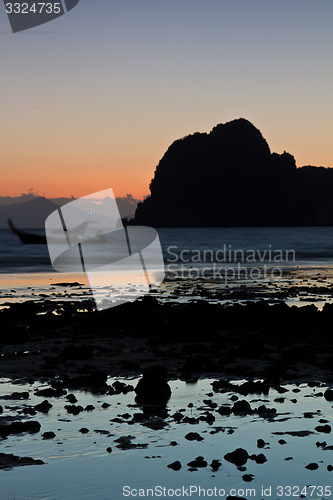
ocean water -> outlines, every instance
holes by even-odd
[[[213,393],[210,378],[193,383],[176,380],[171,381],[172,395],[166,407],[171,414],[180,411],[188,417],[199,417],[208,411],[215,416],[215,421],[210,423],[203,421],[195,424],[177,423],[171,418],[167,418],[161,428],[156,430],[131,421],[132,414],[142,411],[135,403],[133,391],[126,395],[110,396],[95,395],[81,391],[75,391],[80,406],[93,405],[94,411],[84,411],[74,417],[65,411],[66,397],[48,399],[53,406],[48,414],[39,414],[29,419],[41,422],[41,431],[36,434],[13,435],[2,441],[2,452],[43,460],[45,465],[20,467],[10,470],[0,470],[1,500],[75,500],[79,499],[102,500],[119,500],[126,497],[127,489],[145,491],[159,487],[166,488],[165,498],[175,497],[174,490],[192,487],[191,498],[226,498],[229,494],[249,499],[299,498],[302,494],[312,500],[332,499],[332,474],[326,467],[332,463],[331,450],[315,443],[331,442],[330,435],[320,432],[320,422],[332,420],[332,405],[321,396],[326,387],[310,387],[305,383],[284,386],[288,391],[282,396],[272,388],[268,396],[250,395],[245,398],[254,409],[263,404],[278,411],[273,418],[263,418],[256,414],[223,416],[207,405],[207,399],[216,404],[232,406],[233,392]],[[0,380],[0,402],[4,407],[3,418],[20,415],[24,406],[39,404],[44,399],[33,394],[42,385],[13,385],[9,380]],[[242,471],[224,459],[224,455],[240,447],[246,449],[249,454],[264,454],[268,461],[260,465],[249,459]],[[117,448],[117,438],[131,435],[134,443],[146,446],[127,450]],[[1,396],[14,391],[29,391],[29,401],[1,400]],[[187,464],[200,455],[208,462],[206,466],[193,471]],[[184,437],[190,432],[200,433],[202,441],[190,441]],[[181,471],[173,471],[167,466],[177,460],[182,463]],[[44,440],[41,433],[54,430],[56,436],[53,440]],[[210,466],[212,460],[220,460],[222,464],[216,473]],[[310,462],[318,464],[317,471],[305,469]],[[257,439],[263,439],[266,444],[261,450],[257,445]],[[208,493],[199,495],[195,489],[200,487]],[[124,381],[135,386],[138,379]],[[83,426],[89,430],[85,435],[79,431]],[[244,474],[250,475],[253,480],[247,483]],[[109,403],[109,408],[103,408],[102,403]],[[297,431],[303,431],[303,437],[297,435]],[[150,492],[144,496],[153,497]],[[106,451],[109,446],[113,452]],[[218,493],[213,495],[214,487]]]
[[[209,266],[215,262],[220,266],[232,265],[240,262],[244,265],[254,265],[268,263],[284,266],[331,266],[333,262],[333,227],[298,227],[294,228],[168,228],[158,229],[166,265],[192,267]],[[46,245],[23,245],[15,235],[8,229],[0,229],[0,273],[30,273],[53,272]],[[43,234],[43,230],[30,230],[36,233]]]

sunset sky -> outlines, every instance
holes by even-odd
[[[0,195],[18,195],[32,187],[45,196],[80,196],[111,187],[118,197],[130,192],[137,198],[149,193],[148,186],[160,158],[174,140],[195,131],[208,132],[217,124],[244,116],[260,129],[273,151],[280,153],[286,150],[295,156],[297,166],[312,165],[333,166],[333,64],[333,0],[164,0],[80,0],[78,6],[64,16],[33,30],[12,34],[3,3],[0,3],[1,117],[0,153],[1,177]]]

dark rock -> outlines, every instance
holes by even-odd
[[[202,441],[204,438],[199,434],[195,432],[191,432],[186,435],[185,434],[185,439],[189,440],[190,441]]]
[[[324,426],[319,426],[315,427],[315,429],[318,433],[319,432],[328,434],[331,433],[331,426],[329,425],[322,425]]]
[[[281,439],[277,442],[279,442],[279,444],[283,445],[287,443],[284,439]]]
[[[324,393],[324,398],[328,401],[330,402],[333,401],[333,389],[327,389]]]
[[[137,401],[155,401],[160,402],[167,401],[171,394],[171,390],[169,385],[167,382],[168,373],[166,368],[161,366],[152,366],[144,370],[142,378],[139,381],[135,389],[137,396]]]
[[[267,443],[263,440],[262,439],[258,439],[257,442],[257,447],[260,448],[264,448]]]
[[[262,464],[266,462],[267,460],[266,456],[263,454],[260,454],[256,455],[255,459],[254,459],[257,464]]]
[[[24,433],[36,433],[40,431],[41,426],[39,422],[35,421],[29,421],[25,422],[13,422],[9,424],[1,425],[0,426],[0,436],[4,437],[10,435]]]
[[[66,398],[71,404],[75,404],[78,401],[75,395],[73,394],[68,394],[66,397]]]
[[[2,399],[5,400],[25,400],[29,399],[29,392],[14,392],[13,394],[1,396]]]
[[[21,457],[10,454],[8,454],[0,453],[0,469],[3,470],[9,470],[13,468],[13,467],[33,465],[41,465],[46,464],[41,460],[36,460],[30,457]]]
[[[250,474],[246,474],[242,476],[243,481],[248,482],[249,482],[253,481],[254,477],[254,475]]]
[[[54,432],[50,431],[49,432],[45,432],[42,434],[42,438],[46,440],[51,439],[52,439],[57,436],[56,435]]]
[[[132,441],[136,437],[128,435],[130,436],[122,436],[114,441],[118,443],[117,448],[124,450],[127,450],[137,448],[147,448],[149,444],[133,444]]]
[[[58,398],[66,394],[68,392],[67,391],[63,389],[59,389],[48,388],[44,389],[38,390],[35,392],[35,395],[45,397],[51,397]]]
[[[167,466],[169,468],[175,471],[179,471],[182,467],[181,463],[178,461],[176,461],[172,463]]]
[[[333,466],[332,465],[328,465],[327,468],[328,471],[331,472],[333,471]]]
[[[199,456],[194,460],[192,461],[187,464],[189,467],[196,468],[202,468],[207,467],[207,463],[204,458],[205,457]]]
[[[317,470],[319,467],[320,466],[316,463],[311,463],[306,466],[305,467],[306,469],[311,470]]]
[[[250,404],[245,400],[240,400],[235,402],[232,408],[232,412],[235,414],[241,415],[242,414],[248,414],[252,412],[252,410]]]
[[[218,412],[218,413],[224,416],[228,416],[230,415],[232,411],[231,407],[224,405],[223,405],[217,410]]]
[[[95,406],[91,405],[87,405],[84,409],[84,411],[91,411],[95,410]]]
[[[67,411],[68,413],[73,415],[77,415],[84,410],[82,406],[78,405],[65,405],[64,407]]]
[[[83,434],[85,434],[89,432],[89,429],[84,427],[80,429],[79,428],[79,432]]]
[[[210,465],[210,468],[211,466],[213,472],[216,472],[221,466],[222,465],[220,461],[215,459],[213,459]]]
[[[44,400],[43,402],[36,405],[34,407],[35,410],[42,413],[48,413],[50,409],[54,405],[50,404],[47,400]]]
[[[224,457],[227,461],[236,465],[236,466],[240,466],[244,465],[247,461],[249,457],[248,453],[245,449],[239,448],[234,451],[226,454]]]
[[[109,453],[112,453],[112,449],[113,448],[109,447],[107,449],[106,447],[106,451]]]

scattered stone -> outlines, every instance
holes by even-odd
[[[45,388],[46,389],[37,390],[34,395],[46,397],[51,397],[58,398],[66,394],[68,392],[67,391],[63,389]]]
[[[68,413],[73,415],[77,415],[81,412],[83,411],[83,407],[79,405],[65,405],[64,407],[67,411]]]
[[[42,401],[44,402],[38,404],[34,406],[35,410],[42,413],[48,413],[50,409],[54,405],[50,404],[47,400]]]
[[[329,425],[322,425],[324,426],[319,426],[315,427],[315,429],[318,433],[319,432],[328,434],[331,433],[331,426]]]
[[[50,431],[49,432],[45,432],[42,434],[42,438],[45,440],[52,439],[57,436],[56,435],[54,432]]]
[[[284,439],[281,439],[277,442],[279,442],[279,444],[283,445],[287,443]]]
[[[66,398],[71,404],[75,404],[78,401],[75,395],[73,394],[68,394],[66,397]]]
[[[14,392],[13,394],[1,396],[1,399],[6,400],[25,400],[29,399],[29,392]]]
[[[0,469],[3,470],[9,470],[15,467],[21,466],[36,465],[41,465],[46,464],[41,460],[36,460],[30,457],[21,457],[10,454],[8,454],[0,453]]]
[[[324,393],[323,395],[326,400],[330,402],[332,402],[333,400],[333,389],[327,389]]]
[[[132,439],[135,439],[135,436],[129,436],[122,436],[114,441],[118,443],[117,448],[124,450],[127,450],[137,448],[147,448],[149,444],[135,444],[131,443]]]
[[[145,369],[142,377],[135,388],[135,393],[136,391],[138,401],[166,401],[170,398],[171,392],[170,386],[167,381],[168,375],[167,369],[162,366],[152,366]]]
[[[40,430],[41,426],[39,422],[35,421],[28,421],[26,422],[13,422],[10,424],[1,424],[0,427],[0,436],[3,437],[10,435],[18,434],[23,433],[38,433]]]
[[[256,455],[255,459],[254,459],[257,464],[262,464],[266,462],[267,460],[266,456],[263,454],[260,454]]]
[[[254,477],[254,475],[252,474],[246,474],[242,476],[243,481],[248,482],[249,482],[253,481]]]
[[[167,466],[169,468],[175,471],[179,471],[182,467],[181,463],[178,461],[176,461],[172,463]]]
[[[234,451],[226,454],[224,457],[227,461],[236,465],[236,466],[240,466],[244,465],[247,461],[249,457],[248,453],[245,449],[239,448],[238,448]]]
[[[320,466],[316,463],[311,463],[306,466],[305,467],[306,469],[311,470],[317,470],[319,467]]]
[[[257,442],[257,447],[260,448],[264,448],[265,446],[266,445],[270,443],[266,443],[263,439],[258,439]]]
[[[79,432],[83,434],[85,434],[89,432],[89,429],[84,427],[83,426],[80,430],[79,428]]]
[[[190,441],[202,441],[204,438],[199,434],[195,432],[191,432],[186,435],[185,434],[185,439],[189,440]]]
[[[331,472],[333,471],[333,466],[332,465],[328,465],[327,468],[328,471]]]
[[[222,465],[220,461],[215,459],[213,459],[210,465],[210,468],[211,466],[213,472],[216,472],[221,466]]]
[[[200,456],[198,457],[196,457],[196,459],[188,463],[187,465],[193,468],[202,468],[207,467],[207,463],[204,459],[204,457]]]
[[[106,451],[109,453],[112,453],[112,449],[113,448],[109,447],[107,449],[106,447]]]
[[[232,408],[232,412],[235,414],[248,414],[252,412],[252,410],[250,404],[245,400],[240,400],[235,402]]]

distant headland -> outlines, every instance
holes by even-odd
[[[158,227],[215,227],[232,226],[239,227],[262,226],[318,226],[333,225],[333,168],[309,166],[297,168],[294,157],[288,153],[279,154],[271,152],[268,144],[258,129],[246,119],[241,118],[227,123],[215,126],[210,133],[195,133],[175,141],[168,149],[160,161],[150,185],[151,195],[138,205],[133,223]]]

